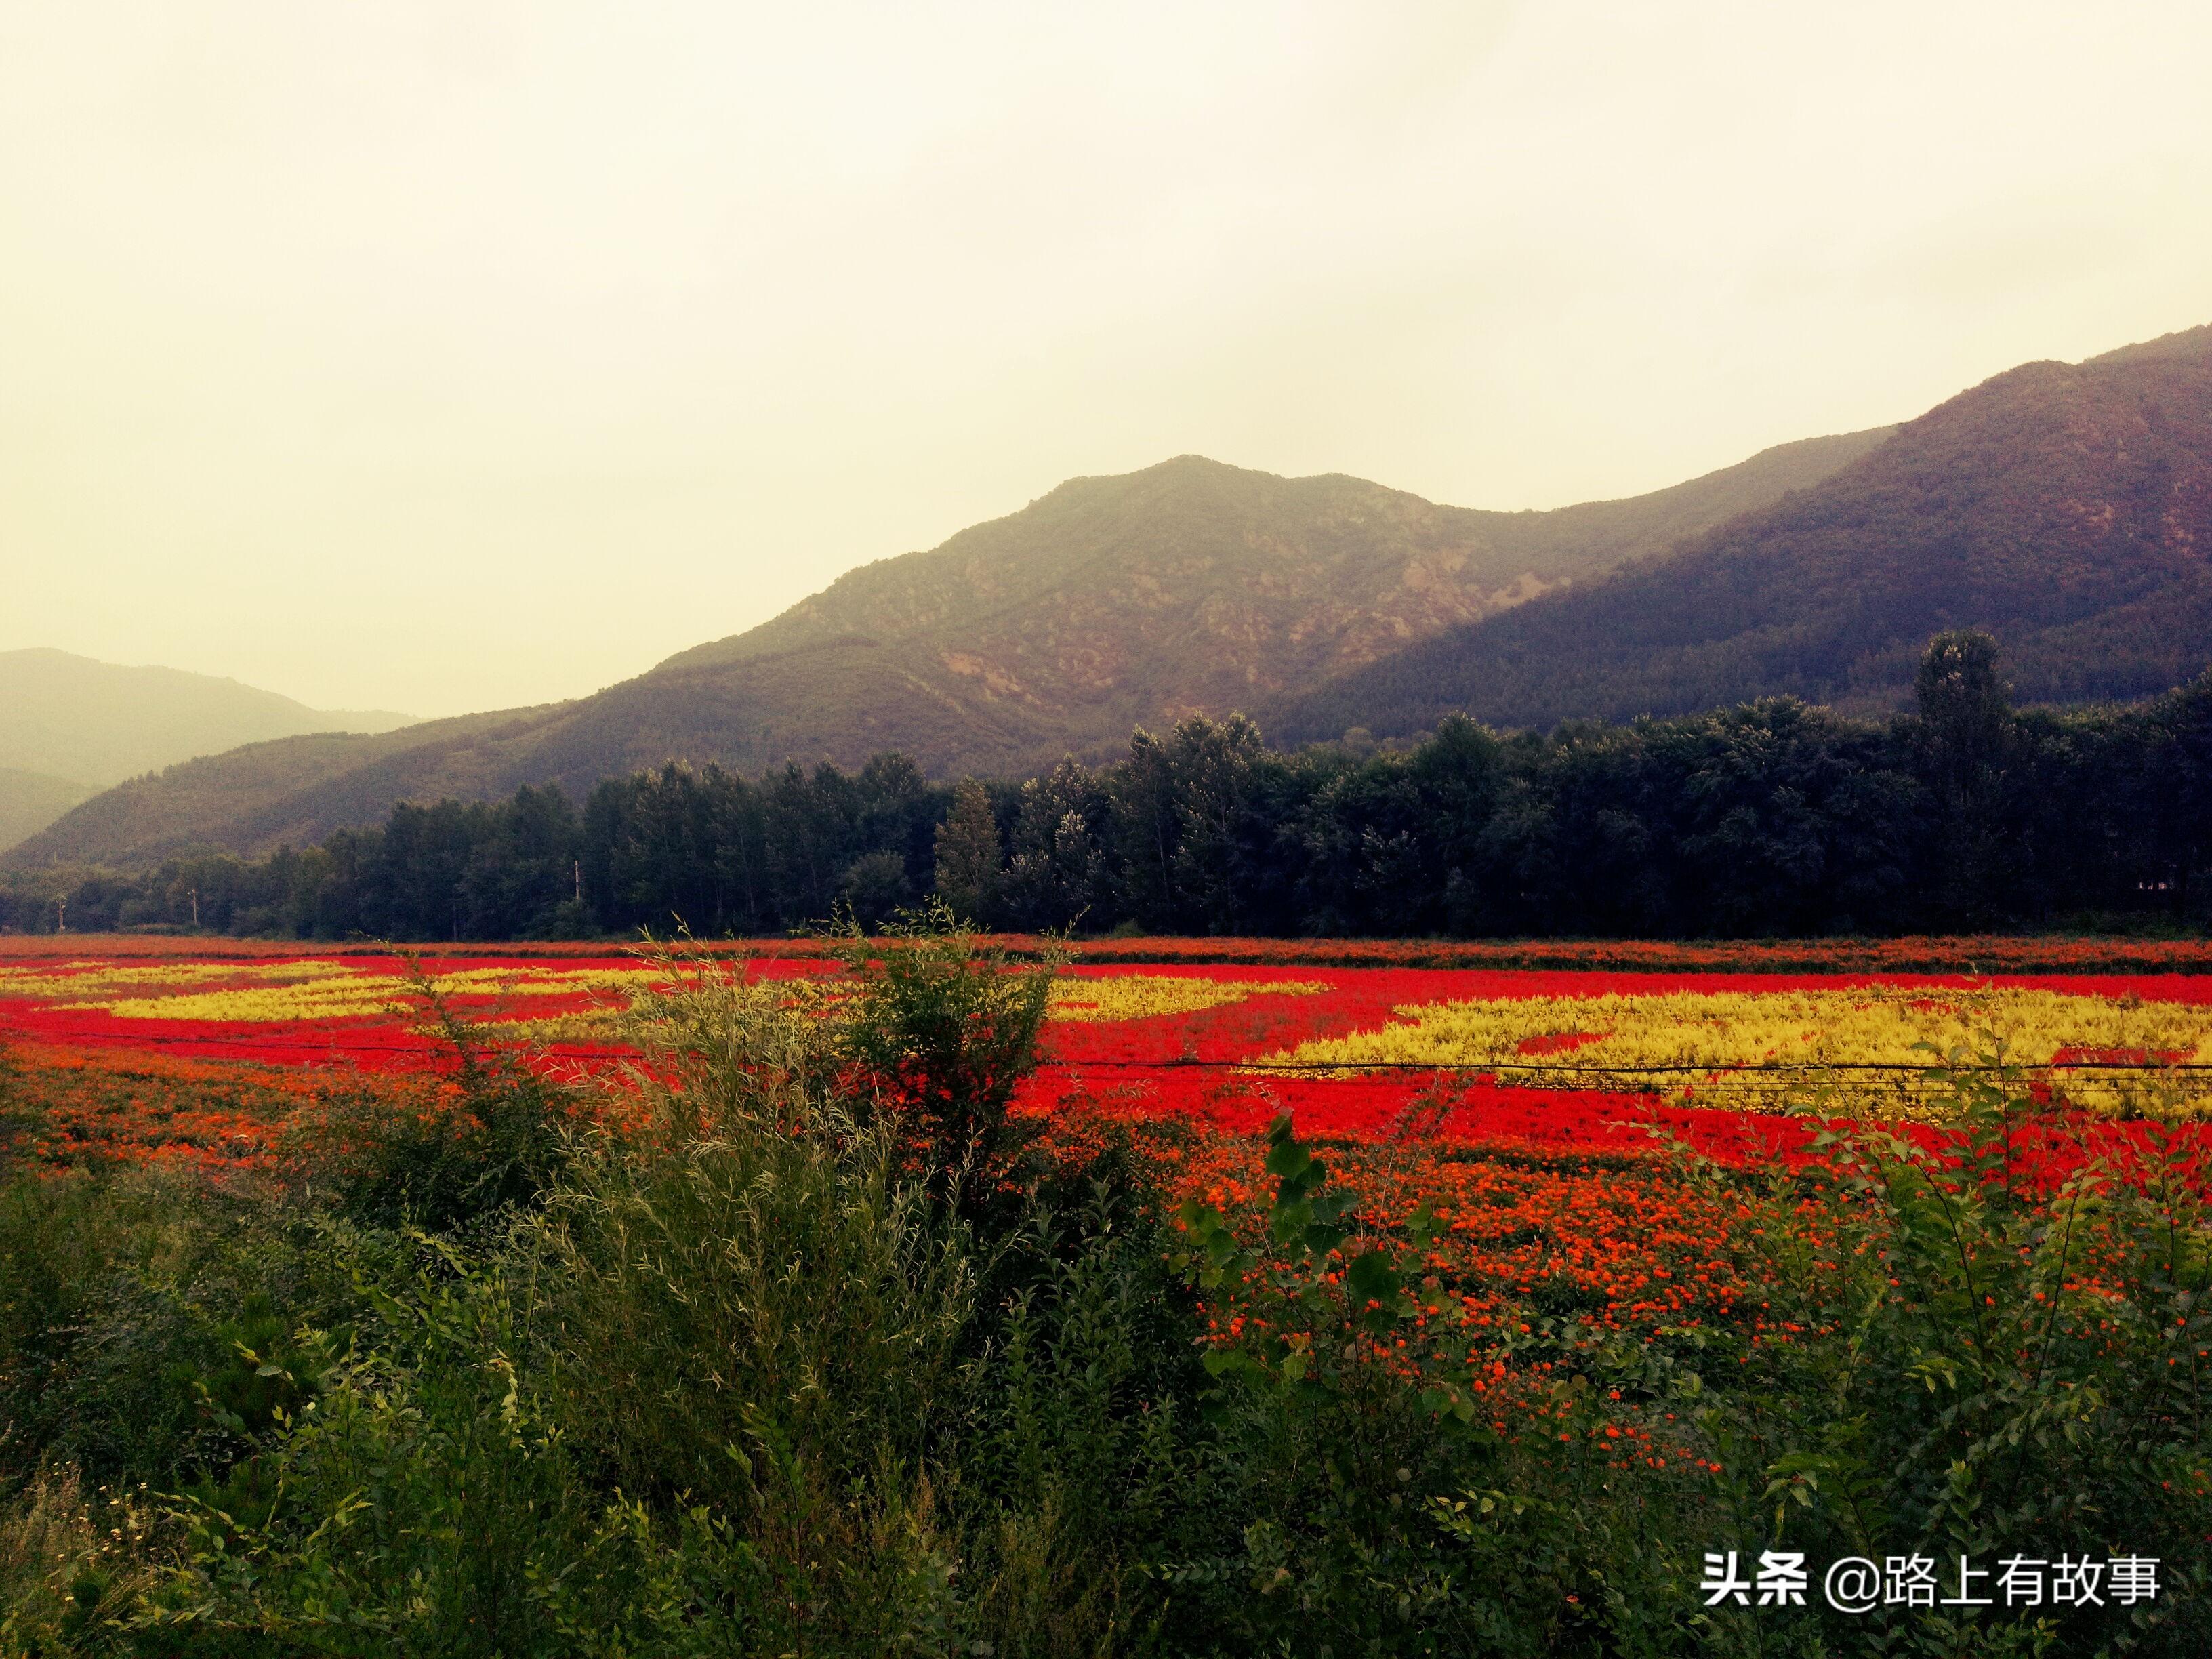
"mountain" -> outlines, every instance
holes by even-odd
[[[101,788],[148,770],[266,738],[312,732],[381,732],[408,725],[411,717],[382,711],[325,711],[231,680],[161,667],[118,666],[53,649],[36,648],[0,653],[0,848],[13,845]]]
[[[116,665],[49,648],[0,651],[0,764],[102,787],[184,759],[309,731],[381,732],[408,725],[413,717],[384,711],[319,711],[280,695],[222,678],[162,667]]]
[[[541,710],[522,710],[452,718],[379,734],[317,733],[247,745],[218,755],[198,757],[100,793],[0,856],[11,866],[96,862],[135,868],[184,853],[213,848],[255,852],[313,843],[335,829],[380,821],[400,799],[482,796],[475,770],[465,765],[448,776],[439,773],[434,762],[529,720]]]
[[[1923,642],[1941,627],[1976,623],[1998,633],[2021,696],[2044,702],[2135,696],[2175,683],[2212,653],[2212,327],[2069,363],[2023,364],[1899,427],[1788,445],[1667,491],[1538,514],[1453,508],[1340,474],[1290,480],[1186,456],[1126,476],[1072,479],[1014,514],[963,531],[938,548],[865,566],[760,627],[681,653],[645,674],[584,699],[365,736],[293,736],[195,760],[84,802],[6,855],[16,866],[67,860],[135,865],[198,846],[255,853],[380,819],[397,800],[500,796],[522,783],[554,782],[579,795],[601,778],[675,758],[756,770],[788,760],[854,764],[881,749],[904,749],[936,775],[1018,773],[1120,750],[1131,726],[1243,708],[1278,741],[1418,731],[1459,708],[1503,726],[1691,710],[1781,691],[1868,711],[1902,703]],[[0,750],[0,763],[73,775]]]
[[[256,853],[381,819],[396,800],[501,796],[520,784],[554,781],[579,795],[600,778],[677,758],[756,769],[791,759],[855,764],[885,748],[904,749],[936,775],[1012,773],[1048,766],[1066,751],[1102,756],[1125,745],[1131,726],[1254,705],[1376,662],[1443,629],[1510,610],[1816,483],[1882,442],[1888,428],[1784,445],[1718,472],[1644,496],[1544,512],[1503,513],[1451,507],[1340,474],[1291,480],[1187,455],[1129,475],[1069,480],[1019,512],[961,532],[938,548],[864,566],[759,628],[678,654],[641,677],[569,703],[433,723],[373,738],[292,738],[193,761],[91,800],[8,855],[18,866],[58,860],[133,866],[201,845]]]
[[[2167,688],[2212,661],[2212,325],[2071,364],[2035,362],[2008,371],[1938,406],[1815,485],[1709,531],[1661,558],[1639,557],[1600,580],[1465,624],[1256,709],[1270,735],[1287,742],[1334,737],[1355,726],[1382,734],[1412,732],[1462,708],[1500,726],[1546,726],[1566,718],[1676,714],[1781,692],[1866,711],[1906,702],[1919,650],[1930,634],[1951,625],[1984,626],[2000,639],[2017,696],[2039,702],[2130,698]]]
[[[0,850],[14,845],[56,820],[71,808],[98,793],[93,787],[20,769],[0,766]]]

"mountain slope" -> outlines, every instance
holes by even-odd
[[[0,767],[0,851],[4,851],[54,821],[76,805],[98,792],[89,786],[15,768]]]
[[[428,794],[478,798],[489,793],[465,765],[439,785],[435,761],[533,719],[541,710],[523,710],[432,721],[379,734],[313,733],[242,746],[222,754],[195,758],[99,793],[5,854],[9,865],[101,864],[135,868],[190,851],[213,848],[256,851],[310,844],[338,828],[378,821],[396,800],[412,798],[411,784],[427,782]]]
[[[155,666],[121,666],[46,647],[0,653],[0,765],[82,784],[103,786],[196,756],[223,751],[246,744],[311,732],[380,732],[408,725],[411,717],[380,711],[318,711],[284,696],[231,680]]]
[[[1382,658],[1453,624],[1493,615],[1816,482],[1877,446],[1887,429],[1785,445],[1717,473],[1644,496],[1535,514],[1451,508],[1342,475],[1291,480],[1187,456],[1127,476],[1070,480],[1019,513],[962,532],[937,549],[868,565],[758,629],[681,653],[641,677],[568,704],[441,722],[378,738],[292,739],[198,762],[89,802],[9,855],[17,864],[64,859],[132,865],[200,844],[253,853],[381,818],[395,800],[501,795],[524,782],[555,781],[579,794],[600,778],[676,758],[757,769],[789,759],[855,763],[886,748],[905,749],[936,775],[1003,774],[1048,766],[1064,752],[1104,754],[1125,744],[1131,726],[1252,705]]]
[[[963,531],[937,549],[865,566],[752,631],[680,653],[655,672],[692,671],[848,638],[926,641],[969,678],[996,673],[1001,695],[1194,705],[1261,684],[1370,660],[1443,623],[1486,615],[1643,555],[1832,473],[1885,438],[1886,429],[1781,446],[1722,471],[1642,497],[1515,514],[1449,507],[1339,474],[1289,480],[1186,455],[1127,476],[1069,480],[1018,514]],[[1182,650],[1198,639],[1212,655],[1194,662]]]
[[[1850,708],[1897,707],[1906,699],[1919,647],[1940,628],[1976,624],[1998,635],[2020,696],[2041,702],[2131,697],[2167,688],[2212,659],[2212,327],[2073,364],[2039,362],[2008,371],[1906,424],[1877,449],[1808,490],[1708,532],[1662,561],[1640,561],[1601,580],[1462,627],[1262,710],[1270,732],[1291,741],[1334,736],[1355,725],[1388,734],[1421,729],[1455,708],[1502,725],[1545,726],[1566,718],[1683,712],[1784,691]]]

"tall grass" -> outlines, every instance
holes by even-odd
[[[977,1312],[977,1241],[903,1166],[896,1126],[848,1084],[837,1023],[820,1018],[817,998],[699,963],[643,1003],[631,1032],[644,1053],[624,1133],[603,1132],[581,1151],[548,1204],[518,1235],[514,1270],[526,1286],[532,1353],[565,1442],[623,1492],[660,1503],[705,1503],[747,1532],[794,1609],[825,1597],[845,1602],[887,1537],[927,1553],[937,1517],[930,1465],[960,1377],[962,1343]]]
[[[468,1123],[438,1141],[423,1183],[414,1126],[347,1152],[359,1185],[210,1193],[147,1174],[14,1180],[0,1194],[0,1655],[1127,1655],[2195,1654],[2207,1650],[2212,1451],[2207,1230],[2199,1175],[2153,1132],[2142,1164],[2039,1191],[2006,1157],[2026,1088],[1999,1073],[1936,1068],[1964,1139],[1947,1159],[1870,1130],[1834,1137],[1827,1170],[1742,1171],[1683,1160],[1675,1175],[1715,1200],[1765,1322],[1666,1330],[1645,1344],[1533,1294],[1510,1324],[1522,1395],[1498,1427],[1449,1376],[1395,1369],[1395,1333],[1455,1298],[1423,1278],[1429,1217],[1360,1218],[1322,1155],[1281,1126],[1267,1155],[1278,1191],[1256,1213],[1170,1212],[1127,1143],[1053,1158],[1004,1107],[1035,1052],[1036,981],[1004,987],[965,938],[923,927],[851,954],[834,981],[761,981],[678,951],[632,1014],[639,1064],[602,1079],[587,1130],[520,1073],[480,1072]],[[1779,1545],[1811,1556],[2134,1551],[2162,1557],[2168,1592],[2155,1607],[1841,1614],[1706,1606],[1697,1589],[1704,1552]],[[82,1483],[143,1480],[165,1498],[106,1534]],[[1665,1462],[1613,1456],[1607,1429],[1626,1425],[1669,1436]]]

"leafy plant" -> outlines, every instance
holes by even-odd
[[[416,955],[401,951],[406,990],[419,1006],[419,1024],[438,1042],[450,1068],[446,1080],[429,1088],[386,1091],[303,1115],[289,1130],[288,1158],[293,1179],[329,1191],[342,1212],[356,1220],[383,1225],[412,1224],[442,1232],[486,1222],[532,1203],[550,1185],[567,1155],[569,1111],[560,1088],[507,1051],[486,1048]]]
[[[832,944],[847,972],[836,1022],[842,1052],[854,1069],[854,1085],[890,1113],[900,1146],[926,1170],[927,1181],[965,1212],[981,1209],[1037,1130],[1010,1115],[1015,1090],[1036,1064],[1038,1039],[1048,1010],[1051,982],[1065,956],[1051,944],[1037,957],[1017,962],[1000,945],[984,943],[939,899],[917,911],[902,912],[874,936],[853,925]]]

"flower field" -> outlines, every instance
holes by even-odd
[[[2069,1168],[2088,1152],[2125,1148],[2144,1109],[2194,1118],[2212,1104],[2212,977],[2189,974],[1998,975],[1284,966],[1241,962],[1078,962],[1055,983],[1042,1066],[1024,1087],[1023,1109],[1048,1115],[1093,1109],[1138,1122],[1174,1120],[1248,1137],[1286,1111],[1306,1138],[1632,1157],[1662,1134],[1729,1164],[1802,1158],[1819,1119],[1788,1109],[1825,1087],[1824,1114],[1876,1115],[1939,1139],[1923,1076],[1937,1058],[1999,1038],[2050,1112],[2026,1133],[2038,1156]],[[381,1078],[395,1088],[434,1067],[441,1049],[402,959],[388,954],[52,951],[16,949],[0,957],[0,1036],[37,1084],[23,1132],[47,1149],[192,1147],[216,1162],[251,1163],[286,1115],[286,1100]],[[613,1017],[653,971],[629,955],[530,956],[503,951],[428,957],[423,968],[454,1015],[555,1072],[618,1060]],[[743,971],[771,980],[834,971],[816,951],[781,949],[751,957]],[[236,1103],[177,1114],[157,1103],[225,1080]]]
[[[1698,1548],[1788,1501],[1793,1541],[1847,1547],[1819,1480],[1889,1481],[1890,1503],[1934,1504],[1964,1464],[1943,1434],[2011,1449],[1990,1490],[2057,1479],[2081,1449],[2124,1444],[2094,1477],[2165,1540],[2212,1537],[2212,1475],[2196,1427],[2212,1339],[2201,1243],[2212,1117],[2212,976],[2183,971],[2018,974],[1504,967],[1197,959],[1195,945],[1149,960],[1077,959],[1051,980],[1035,1069],[1018,1074],[1005,1192],[1037,1182],[1040,1238],[1064,1248],[1067,1192],[1095,1194],[1116,1279],[1069,1279],[1069,1330],[1090,1328],[1104,1285],[1194,1380],[1193,1419],[1145,1418],[1159,1436],[1241,1422],[1208,1455],[1250,1455],[1256,1496],[1234,1582],[1275,1583],[1273,1515],[1304,1512],[1316,1551],[1349,1526],[1445,1570],[1464,1547],[1522,1561],[1524,1540],[1479,1504],[1523,1490],[1554,1494],[1553,1515],[1657,1516],[1603,1567],[1675,1595]],[[810,1015],[845,967],[818,949],[704,951],[675,959],[609,952],[196,951],[164,948],[0,952],[0,1165],[11,1166],[16,1258],[46,1262],[49,1215],[147,1255],[147,1283],[169,1273],[167,1206],[191,1212],[193,1251],[260,1228],[178,1306],[215,1323],[187,1428],[193,1444],[317,1376],[301,1414],[252,1455],[301,1466],[339,1448],[307,1422],[381,1423],[387,1376],[431,1375],[414,1329],[458,1340],[460,1289],[404,1265],[424,1233],[494,1284],[596,1297],[638,1262],[720,1264],[744,1225],[826,1275],[839,1260],[825,1238],[792,1242],[808,1212],[747,1208],[787,1187],[696,1175],[735,1143],[667,1112],[730,1077],[798,1076],[777,1030],[822,1036],[837,1088],[878,1088]],[[543,1350],[531,1399],[589,1401],[562,1432],[584,1434],[645,1375],[677,1377],[699,1285],[686,1278],[622,1313],[605,1347]],[[337,1309],[378,1272],[379,1370],[300,1370],[283,1321],[230,1295],[230,1274],[301,1297],[342,1245]],[[509,1271],[503,1252],[553,1248],[554,1229],[604,1215],[694,1228],[690,1254],[625,1246],[589,1274]],[[651,1203],[550,1202],[514,1234],[472,1232],[538,1144],[556,1148],[554,1181],[652,1180]],[[870,1308],[884,1279],[813,1279],[775,1267],[776,1293],[812,1296],[793,1333]],[[1359,1505],[1267,1496],[1307,1468],[1251,1425],[1325,1448],[1328,1482],[1364,1481]],[[192,1571],[249,1628],[290,1567],[232,1583],[226,1534]],[[143,1334],[137,1291],[51,1316],[50,1328]],[[1003,1298],[1008,1376],[1035,1377],[1031,1293]],[[2045,1552],[2080,1534],[2112,1553],[2138,1541],[2023,1511],[2013,1529]],[[298,1517],[310,1552],[352,1547],[313,1517],[355,1500],[351,1463]],[[1066,1421],[1094,1425],[1102,1361],[1070,1346]],[[1600,1580],[1568,1564],[1546,1595],[1572,1626]],[[494,1319],[460,1376],[504,1376],[510,1331]],[[696,1338],[706,1407],[738,1341]],[[656,1407],[647,1417],[654,1460],[698,1449]],[[585,1113],[617,1129],[605,1163],[565,1133]],[[801,1157],[805,1136],[774,1119],[759,1155]],[[456,1484],[441,1473],[389,1512],[404,1522]],[[1991,1429],[1945,1414],[1954,1395],[1984,1413],[2025,1401]],[[823,1341],[821,1368],[869,1340],[863,1323]],[[653,1125],[692,1124],[672,1158]],[[1144,1194],[1142,1211],[1108,1212],[1109,1191]],[[1001,1467],[997,1440],[977,1440],[975,1469]],[[654,1024],[623,1018],[647,991]],[[769,988],[731,995],[725,972]]]
[[[2152,1096],[2167,1116],[2201,1111],[2212,1056],[2212,978],[2180,975],[1969,980],[1960,975],[1808,975],[1077,963],[1054,984],[1042,1065],[1018,1103],[1070,1140],[1102,1121],[1132,1126],[1157,1150],[1169,1189],[1237,1211],[1264,1190],[1262,1132],[1285,1113],[1306,1140],[1331,1146],[1370,1225],[1387,1226],[1425,1202],[1442,1220],[1431,1259],[1445,1282],[1470,1287],[1450,1328],[1462,1331],[1537,1291],[1584,1310],[1601,1328],[1644,1332],[1728,1315],[1749,1292],[1713,1245],[1728,1230],[1708,1194],[1668,1175],[1662,1141],[1729,1165],[1786,1166],[1814,1158],[1824,1116],[1875,1114],[1928,1146],[1943,1144],[1922,1081],[1931,1054],[2001,1035],[2050,1109],[2019,1132],[2019,1167],[2051,1185],[2092,1156],[2124,1163],[2144,1127],[2133,1108]],[[0,1036],[12,1074],[0,1133],[38,1163],[152,1161],[221,1172],[274,1169],[301,1128],[414,1099],[433,1109],[444,1050],[398,957],[299,954],[213,958],[173,954],[18,957],[0,969]],[[654,971],[629,956],[538,957],[454,955],[423,963],[452,1013],[557,1076],[620,1060],[613,1017]],[[744,971],[772,980],[830,972],[817,955],[758,957]],[[1840,1079],[1817,1114],[1784,1109]]]
[[[1455,1305],[1395,1338],[1407,1367],[1497,1366],[1513,1342],[1490,1323],[1534,1303],[1573,1312],[1590,1333],[1642,1339],[1737,1320],[1753,1340],[1789,1339],[1764,1327],[1756,1289],[1723,1242],[1740,1218],[1670,1164],[1670,1146],[1752,1170],[1817,1161],[1822,1129],[1857,1114],[1940,1152],[1947,1136],[1925,1076],[1937,1057],[2001,1039],[2044,1109],[2018,1128],[2014,1172],[2049,1189],[2091,1157],[2124,1167],[2154,1117],[2185,1120],[2163,1144],[2195,1146],[2212,1070],[2212,975],[1807,975],[1076,962],[1054,982],[1041,1065],[1017,1103],[1071,1149],[1109,1123],[1134,1129],[1169,1191],[1236,1213],[1265,1205],[1264,1131],[1286,1114],[1305,1142],[1328,1146],[1364,1226],[1389,1232],[1419,1212],[1434,1218],[1425,1259]],[[405,962],[394,955],[256,953],[221,958],[170,952],[15,957],[0,969],[0,1024],[12,1102],[0,1130],[38,1163],[167,1162],[218,1174],[280,1168],[291,1138],[400,1103],[434,1111],[447,1054]],[[537,957],[456,954],[422,962],[441,1000],[482,1037],[559,1076],[621,1060],[615,1016],[656,970],[628,955]],[[833,973],[818,952],[785,951],[749,959],[742,971],[771,981]],[[1469,1374],[1474,1395],[1509,1387],[1503,1369]]]
[[[1709,941],[1553,939],[1519,941],[1248,937],[1138,937],[1085,939],[1069,947],[1081,965],[1177,964],[1710,974],[1856,974],[2181,975],[2212,973],[2212,941],[2004,935]],[[281,961],[308,954],[301,945],[281,940],[148,933],[100,936],[94,948],[110,960]],[[821,958],[828,952],[813,939],[779,937],[716,942],[702,947],[718,954],[756,958]],[[49,934],[0,933],[0,961],[45,962],[70,956],[76,942]],[[599,959],[606,947],[568,941],[529,941],[495,946],[504,959]],[[322,956],[364,959],[384,954],[379,946],[355,944],[322,949]],[[1042,942],[1032,935],[991,936],[1012,954],[1035,953]],[[424,945],[425,956],[485,955],[493,948]]]

